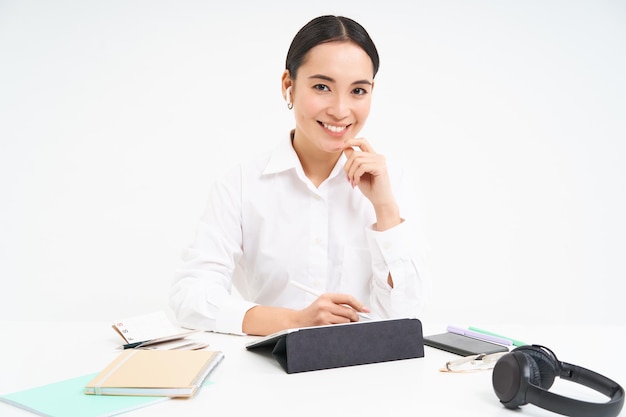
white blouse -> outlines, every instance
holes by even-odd
[[[342,155],[329,177],[317,188],[307,179],[288,135],[269,155],[241,165],[213,185],[193,243],[184,253],[182,267],[177,273],[170,294],[170,304],[180,324],[186,327],[226,333],[242,334],[242,324],[245,313],[256,304],[301,309],[313,302],[316,297],[288,284],[289,280],[297,281],[319,292],[338,292],[351,294],[371,309],[373,318],[419,317],[431,285],[421,261],[424,248],[415,198],[416,192],[404,172],[395,166],[388,166],[394,194],[399,205],[403,224],[378,233],[372,227],[376,220],[372,203],[347,181],[343,168],[346,158]],[[394,288],[388,286],[387,279],[389,272],[393,278]],[[232,294],[233,285],[239,294]]]

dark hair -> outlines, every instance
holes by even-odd
[[[289,72],[292,79],[295,79],[298,69],[302,65],[307,54],[312,48],[320,44],[336,41],[346,41],[353,42],[359,46],[367,53],[371,60],[373,65],[373,76],[375,76],[379,68],[379,58],[377,50],[372,40],[366,30],[357,22],[349,18],[341,16],[325,15],[313,19],[300,29],[293,39],[287,54],[286,61],[286,68]]]

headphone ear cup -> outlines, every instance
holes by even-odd
[[[515,353],[511,352],[501,357],[496,363],[492,372],[492,382],[495,394],[503,405],[510,409],[514,409],[525,403],[525,392],[528,384],[524,377],[527,358],[520,353]]]
[[[541,387],[542,381],[541,369],[534,357],[530,354],[526,353],[524,349],[517,348],[500,358],[494,367],[492,374],[492,382],[494,390],[501,403],[506,407],[510,409],[514,409],[526,404],[526,394],[529,384]]]
[[[524,355],[529,371],[529,383],[538,386],[542,386],[542,379],[540,367],[538,366],[537,362],[534,357],[526,352],[518,352],[519,354]]]
[[[521,346],[513,351],[526,355],[531,371],[530,383],[547,390],[552,386],[558,374],[560,374],[560,366],[556,358],[539,346]]]

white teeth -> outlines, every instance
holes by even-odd
[[[324,123],[323,122],[323,126],[327,129],[333,132],[337,133],[341,132],[346,129],[346,126],[335,126]]]

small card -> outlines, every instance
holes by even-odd
[[[148,314],[117,320],[113,323],[112,327],[123,339],[126,345],[137,344],[136,348],[165,349],[200,349],[209,345],[207,344],[193,343],[180,340],[190,335],[201,332],[201,330],[191,330],[182,328],[174,325],[167,317],[163,311],[159,311]]]

